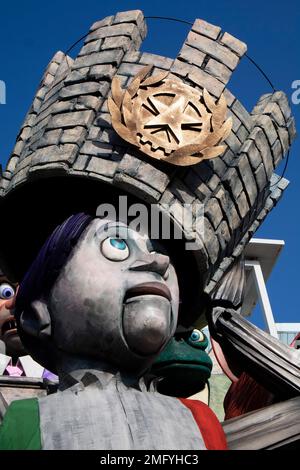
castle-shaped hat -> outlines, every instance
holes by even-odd
[[[6,215],[6,229],[1,234],[0,262],[14,280],[22,278],[34,256],[51,230],[73,211],[93,211],[102,200],[108,202],[118,194],[130,194],[132,198],[159,207],[182,232],[184,238],[195,245],[186,260],[193,268],[197,296],[210,291],[242,251],[244,246],[276,203],[287,185],[287,181],[274,176],[274,170],[286,154],[295,136],[295,125],[285,94],[279,91],[261,96],[252,112],[247,111],[227,87],[231,75],[246,51],[246,45],[218,27],[199,19],[195,21],[177,57],[173,59],[139,51],[139,47],[146,34],[146,23],[142,12],[138,10],[117,13],[93,24],[77,57],[73,59],[61,52],[56,53],[46,70],[20,132],[0,184],[0,204]],[[201,230],[191,231],[182,224],[181,209],[187,205],[203,215]],[[199,308],[199,303],[193,300],[194,310]]]

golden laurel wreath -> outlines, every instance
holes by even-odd
[[[119,78],[113,77],[111,89],[112,95],[108,100],[108,106],[111,117],[113,128],[122,139],[137,147],[144,153],[154,158],[179,166],[188,166],[196,164],[203,160],[217,157],[225,151],[227,145],[221,145],[231,132],[232,126],[232,118],[226,120],[227,106],[226,100],[223,94],[216,102],[205,88],[200,92],[178,80],[167,79],[168,72],[162,72],[154,76],[149,76],[153,66],[146,66],[137,73],[126,90],[122,90]]]

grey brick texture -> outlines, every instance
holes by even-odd
[[[0,198],[4,200],[14,188],[31,183],[31,179],[58,173],[70,178],[77,175],[113,185],[147,202],[161,205],[170,204],[176,221],[180,224],[180,211],[184,204],[202,203],[204,207],[204,232],[194,234],[197,248],[194,253],[202,270],[203,281],[208,292],[229,267],[281,196],[286,186],[285,179],[274,186],[274,171],[289,149],[296,134],[295,124],[284,92],[263,95],[250,114],[226,87],[231,76],[247,49],[246,45],[218,27],[198,18],[194,23],[177,57],[173,59],[139,51],[147,30],[142,11],[136,10],[119,13],[94,23],[77,57],[73,59],[60,51],[54,56],[47,68],[17,138],[16,144],[1,179]],[[169,76],[183,81],[198,90],[206,88],[217,100],[223,92],[228,104],[228,113],[233,119],[232,131],[226,140],[227,149],[222,156],[183,169],[153,160],[137,151],[118,136],[112,128],[107,103],[112,78],[117,75],[125,88],[136,73],[149,64],[154,66],[153,74],[163,70],[169,71]],[[182,228],[186,238],[192,237]]]

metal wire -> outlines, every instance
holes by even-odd
[[[245,56],[260,72],[268,82],[272,88],[275,93],[277,91],[274,86],[270,79],[269,78],[259,65],[247,54],[245,54]]]
[[[89,32],[77,40],[74,44],[73,43],[65,53],[66,56],[79,42],[80,42],[87,37],[90,33]]]
[[[145,16],[145,19],[162,20],[167,21],[171,21],[188,25],[193,26],[192,22],[172,17],[156,16]],[[257,63],[254,59],[253,59],[247,54],[244,56],[253,64],[266,80],[269,84],[274,92],[276,92],[276,89],[272,82],[268,76],[264,71]],[[283,179],[287,169],[289,161],[289,150],[286,159],[286,163],[283,171],[277,182],[273,184],[270,188],[276,185]],[[65,53],[66,56],[75,46],[89,35],[89,32],[83,36],[71,45]]]
[[[193,23],[188,21],[171,17],[152,16],[151,16],[145,16],[145,19],[157,19],[164,20],[173,21],[193,26]]]
[[[176,18],[172,17],[156,16],[145,16],[145,19],[163,20],[176,22],[189,25],[189,26],[193,26],[193,23],[189,21]],[[248,54],[245,54],[245,56],[259,71],[267,81],[275,93],[276,90],[273,84],[267,75],[263,70],[256,62],[255,60],[251,58]],[[66,56],[75,46],[89,35],[89,31],[88,33],[81,37],[69,47],[65,53]]]

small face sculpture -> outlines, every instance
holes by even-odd
[[[157,388],[160,393],[167,395],[181,397],[188,397],[203,390],[211,374],[212,366],[212,362],[209,356],[205,351],[208,345],[208,340],[202,331],[196,329],[186,329],[179,327],[174,336],[163,351],[156,359],[151,368],[151,373],[160,378]]]
[[[14,305],[16,292],[17,288],[16,284],[10,283],[4,275],[0,275],[0,340],[4,342],[5,346],[5,353],[10,356],[16,357],[21,355],[26,354],[25,350],[20,340],[17,330],[16,322],[13,314],[12,313],[12,309]]]
[[[175,270],[166,253],[146,236],[140,234],[121,223],[106,220],[94,219],[77,244],[52,289],[47,303],[51,319],[52,336],[58,349],[62,351],[80,356],[98,358],[127,370],[143,370],[147,368],[173,335],[176,328],[179,298],[178,284]]]

